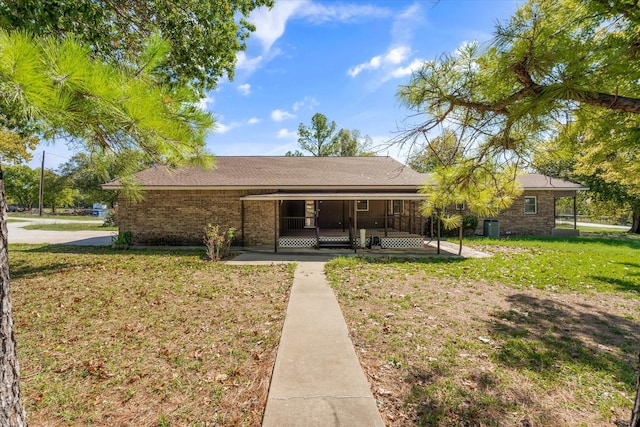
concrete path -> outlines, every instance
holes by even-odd
[[[291,255],[259,253],[244,253],[228,263],[233,265],[287,262],[297,261],[297,266],[277,355],[262,427],[325,427],[330,426],[369,427],[384,426],[369,384],[359,363],[343,316],[334,293],[327,283],[324,271],[325,264],[332,256],[295,254]]]
[[[64,219],[50,218],[42,218],[33,216],[35,218],[15,218],[18,222],[7,222],[8,234],[8,244],[18,243],[39,244],[43,243],[54,244],[86,245],[97,246],[109,246],[113,236],[118,233],[112,231],[89,230],[79,231],[61,231],[39,230],[30,230],[23,228],[27,225],[37,223],[93,223],[102,224],[104,220],[88,221],[77,221]]]
[[[324,262],[300,262],[297,267],[275,365],[262,427],[312,426],[384,426],[369,385],[359,363],[342,314],[333,291],[326,282],[324,271]]]

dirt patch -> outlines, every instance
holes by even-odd
[[[429,265],[415,267],[369,264],[365,266],[334,268],[330,273],[360,361],[369,380],[385,422],[390,426],[424,425],[435,426],[541,425],[554,426],[610,426],[615,419],[628,419],[634,392],[637,345],[640,340],[640,313],[637,299],[615,294],[596,294],[564,293],[535,289],[515,289],[501,283],[444,278],[436,279],[429,275]]]

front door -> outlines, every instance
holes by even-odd
[[[305,200],[305,213],[304,228],[316,228],[316,209],[314,200]]]

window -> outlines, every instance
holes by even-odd
[[[356,203],[356,210],[359,211],[369,211],[369,201],[367,200],[357,200]]]
[[[537,200],[536,196],[525,196],[524,199],[524,213],[527,214],[536,214],[537,212]]]
[[[402,200],[394,200],[392,201],[391,212],[389,213],[396,214],[403,214],[404,212],[404,201]]]
[[[465,209],[465,203],[455,203],[455,208],[457,211],[461,211]]]

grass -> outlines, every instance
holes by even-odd
[[[293,274],[293,266],[230,266],[203,261],[204,251],[139,250],[122,252],[104,248],[10,245],[10,259],[14,315],[22,377],[22,390],[30,425],[260,425]]]
[[[96,216],[70,215],[57,215],[46,213],[41,217],[37,214],[37,210],[34,210],[34,213],[12,212],[7,213],[9,218],[28,219],[37,219],[41,218],[50,219],[68,220],[79,221],[104,221],[104,219]]]
[[[103,226],[102,224],[94,223],[64,223],[43,223],[31,224],[23,227],[24,229],[33,230],[63,231],[118,231],[118,226]]]
[[[337,259],[327,265],[328,277],[337,294],[359,357],[388,426],[444,426],[459,425],[482,426],[522,425],[571,426],[610,426],[615,419],[629,419],[635,387],[637,355],[640,338],[640,239],[575,238],[571,239],[546,239],[474,240],[470,245],[497,254],[491,258],[466,260],[435,258],[418,261],[399,260]]]

